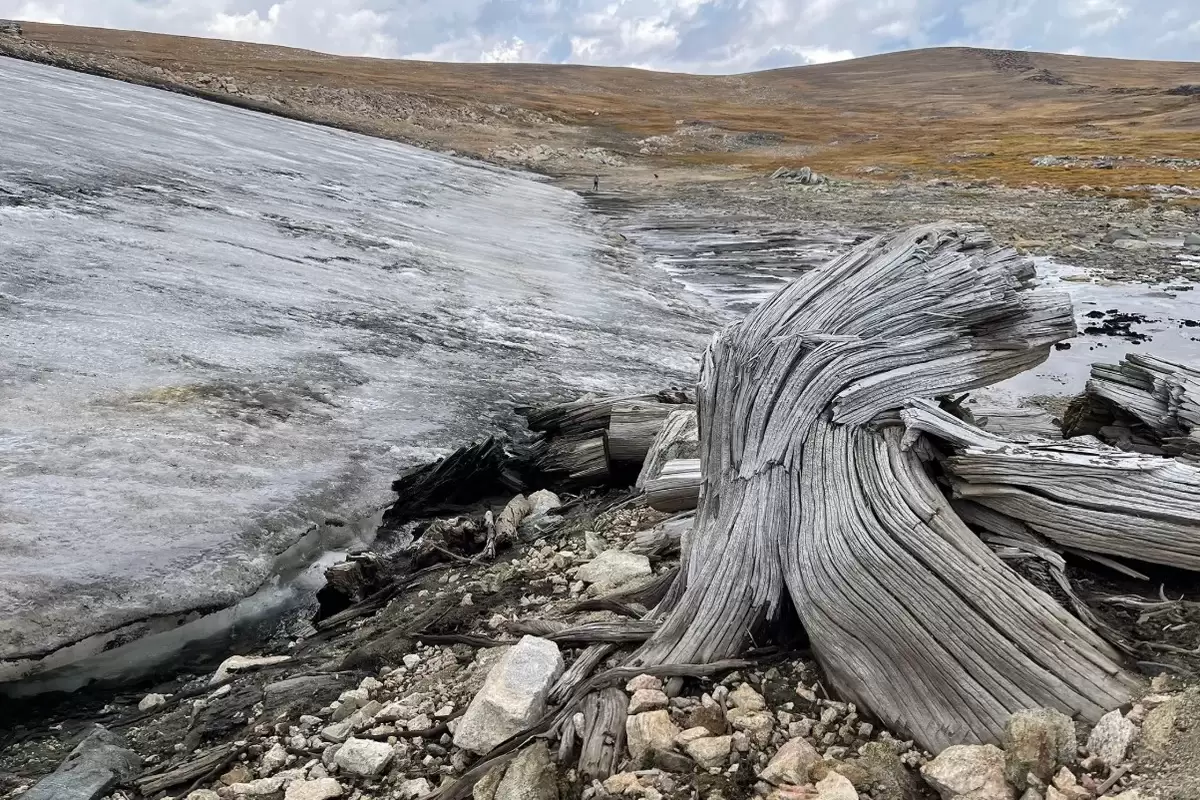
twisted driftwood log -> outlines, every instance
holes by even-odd
[[[695,527],[684,543],[684,565],[677,583],[655,613],[662,627],[634,656],[634,666],[718,661],[742,651],[753,628],[776,614],[787,591],[823,666],[840,693],[932,751],[956,743],[998,741],[1008,715],[1025,707],[1052,706],[1091,721],[1128,699],[1131,684],[1113,648],[995,556],[954,512],[914,449],[906,450],[896,412],[910,399],[962,392],[1003,380],[1045,360],[1052,345],[1075,332],[1070,303],[1064,295],[1026,292],[1033,265],[1010,250],[998,250],[978,228],[944,225],[918,227],[890,239],[875,239],[794,283],[715,339],[706,354],[698,394],[703,482]]]
[[[952,479],[955,495],[1022,523],[1048,539],[1064,547],[1200,571],[1200,468],[1190,463],[1157,456],[1125,452],[1091,440],[1044,441],[1019,444],[971,426],[927,402],[915,402],[902,413],[909,430],[929,433],[957,445],[956,454],[945,462]]]
[[[1118,365],[1097,364],[1093,367],[1083,404],[1076,402],[1068,413],[1069,432],[1075,435],[1098,435],[1126,449],[1170,455],[1200,463],[1200,369],[1146,355],[1130,354]]]

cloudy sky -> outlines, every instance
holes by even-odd
[[[562,62],[631,66],[696,72],[723,73],[834,60],[908,48],[954,44],[1041,50],[1103,56],[1191,60],[1200,58],[1200,0],[0,0],[0,17],[258,41],[345,54],[442,60]]]

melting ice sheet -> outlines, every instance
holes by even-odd
[[[397,470],[487,432],[507,418],[513,401],[535,401],[566,390],[628,391],[691,378],[714,322],[713,312],[671,298],[673,283],[616,246],[576,196],[509,172],[473,165],[401,145],[243,111],[93,77],[0,58],[0,594],[0,680],[23,671],[31,657],[144,617],[220,607],[252,592],[272,574],[274,557],[329,515],[352,517],[384,501]]]

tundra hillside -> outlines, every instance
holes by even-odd
[[[550,172],[582,173],[638,164],[663,173],[675,168],[734,176],[800,160],[821,172],[882,180],[917,176],[1091,189],[1105,195],[1141,196],[1158,184],[1200,188],[1200,67],[1193,63],[1135,61],[962,48],[942,48],[881,55],[844,62],[731,76],[701,76],[566,65],[453,64],[343,57],[277,46],[21,22],[9,36],[0,35],[0,52],[134,81],[207,94],[211,97],[385,137]]]

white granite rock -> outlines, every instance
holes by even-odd
[[[493,667],[456,728],[453,742],[459,747],[481,754],[489,751],[498,744],[536,721],[545,712],[547,696],[554,683],[564,670],[564,663],[558,645],[548,640],[526,635],[505,653]]]

